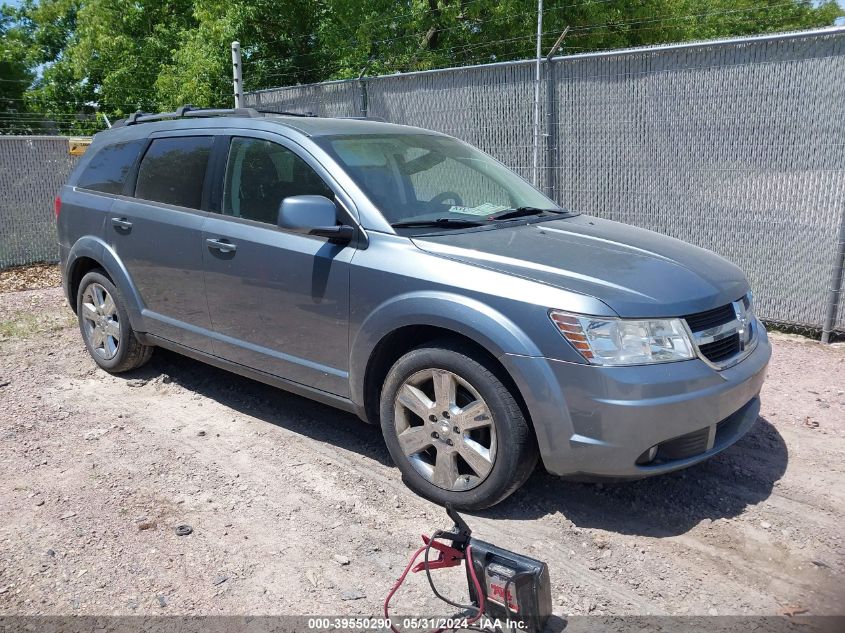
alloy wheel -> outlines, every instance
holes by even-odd
[[[413,373],[400,387],[394,400],[395,429],[401,450],[418,473],[437,487],[452,491],[468,490],[480,485],[492,470],[496,458],[497,438],[492,414],[485,401],[471,384],[455,373],[441,369],[429,369]]]
[[[117,354],[120,342],[120,328],[119,317],[113,297],[103,286],[97,283],[91,283],[84,291],[82,299],[82,315],[85,335],[91,347],[98,356],[105,360],[110,360]]]

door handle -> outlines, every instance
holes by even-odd
[[[126,218],[112,218],[111,222],[114,227],[120,229],[128,230],[132,228],[132,222],[127,220]]]
[[[236,245],[230,242],[226,241],[222,239],[211,238],[205,240],[209,248],[217,250],[223,253],[230,253],[236,251],[237,247]]]

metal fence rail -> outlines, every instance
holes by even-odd
[[[0,136],[0,268],[40,261],[57,261],[58,253],[53,201],[78,159],[69,154],[68,139],[63,137],[28,137]]]
[[[539,185],[565,207],[661,232],[712,250],[732,260],[747,272],[757,296],[758,312],[768,320],[807,328],[845,331],[845,301],[839,301],[842,262],[837,253],[845,228],[845,28],[832,28],[806,32],[558,57],[543,64]],[[346,116],[366,114],[448,133],[479,146],[531,181],[532,177],[534,60],[520,61],[272,89],[246,94],[246,106]]]

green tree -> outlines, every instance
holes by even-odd
[[[82,0],[25,0],[19,12],[20,28],[25,34],[28,43],[27,58],[31,67],[41,69],[25,96],[29,112],[37,112],[45,121],[44,126],[49,130],[72,134],[89,133],[98,129],[95,115],[96,95],[92,84],[75,73],[69,53],[76,36],[77,16]]]
[[[328,75],[322,71],[330,61],[330,54],[321,48],[317,33],[326,11],[321,3],[310,0],[273,0],[233,1],[211,0],[196,3],[194,15],[199,27],[181,33],[182,46],[174,53],[172,62],[162,67],[156,86],[162,106],[173,106],[183,103],[198,105],[230,105],[232,100],[231,41],[241,41],[244,57],[250,60],[249,70],[244,76],[248,89],[267,86],[278,82],[293,83],[318,81]]]
[[[179,39],[186,30],[197,27],[192,12],[193,0],[64,0],[29,0],[22,8],[30,35],[32,59],[44,69],[27,96],[32,107],[55,119],[63,131],[69,133],[91,132],[103,128],[104,120],[97,114],[104,113],[110,117],[118,117],[139,109],[146,110],[156,109],[159,105],[155,85],[162,67],[169,62],[180,45]]]
[[[93,86],[97,103],[105,111],[119,116],[138,109],[147,110],[156,108],[159,104],[155,86],[162,69],[172,58],[179,47],[184,33],[197,27],[192,11],[193,0],[138,0],[134,2],[123,0],[85,0],[80,8],[74,42],[68,51],[75,75]]]
[[[373,73],[404,71],[534,57],[535,44],[537,0],[428,0],[396,3],[388,0],[325,0],[327,7],[319,34],[323,48],[331,51],[334,64],[326,67],[332,77],[354,77],[371,58]],[[545,0],[543,20],[543,51],[548,50],[566,26],[571,28],[564,47],[567,52],[579,52],[809,28],[829,25],[844,13],[834,0],[817,3],[807,0],[652,0],[621,1],[593,0]]]
[[[227,0],[25,0],[14,29],[26,46],[24,70],[37,68],[41,71],[24,97],[30,108],[53,117],[65,131],[83,131],[103,124],[94,118],[96,111],[119,117],[134,110],[168,109],[186,103],[202,106],[231,105],[231,40],[241,41],[247,90],[358,76],[362,72],[380,74],[524,58],[534,56],[537,0]],[[570,27],[563,52],[578,52],[810,28],[832,24],[844,11],[831,0],[545,0],[542,48],[547,51],[564,27]]]
[[[0,8],[0,134],[23,134],[30,133],[38,127],[36,118],[27,112],[24,95],[34,76],[27,58],[28,42],[26,36],[17,23],[17,11],[3,4]]]

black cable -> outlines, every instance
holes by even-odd
[[[477,615],[481,613],[480,607],[474,605],[463,605],[447,598],[440,594],[435,586],[430,572],[429,563],[429,554],[433,541],[444,536],[448,538],[449,533],[439,530],[434,532],[425,549],[424,554],[424,566],[429,584],[436,597],[450,605],[464,610],[473,609]]]
[[[463,605],[453,601],[445,597],[437,590],[430,572],[429,563],[429,551],[434,540],[441,537],[448,539],[451,533],[438,530],[433,533],[431,538],[424,551],[424,566],[428,582],[432,591],[436,597],[450,605],[465,610],[462,613],[455,614],[452,619],[467,617],[465,611],[472,610],[476,613],[471,617],[478,618],[482,615],[482,611],[480,607],[476,605]],[[468,625],[460,627],[462,630],[477,631],[481,633],[495,633],[495,629]],[[468,559],[464,559],[467,565],[472,564]]]
[[[516,574],[506,581],[504,589],[504,603],[506,614],[507,619],[510,620],[511,618],[511,612],[509,604],[509,590],[510,586],[515,582]]]

